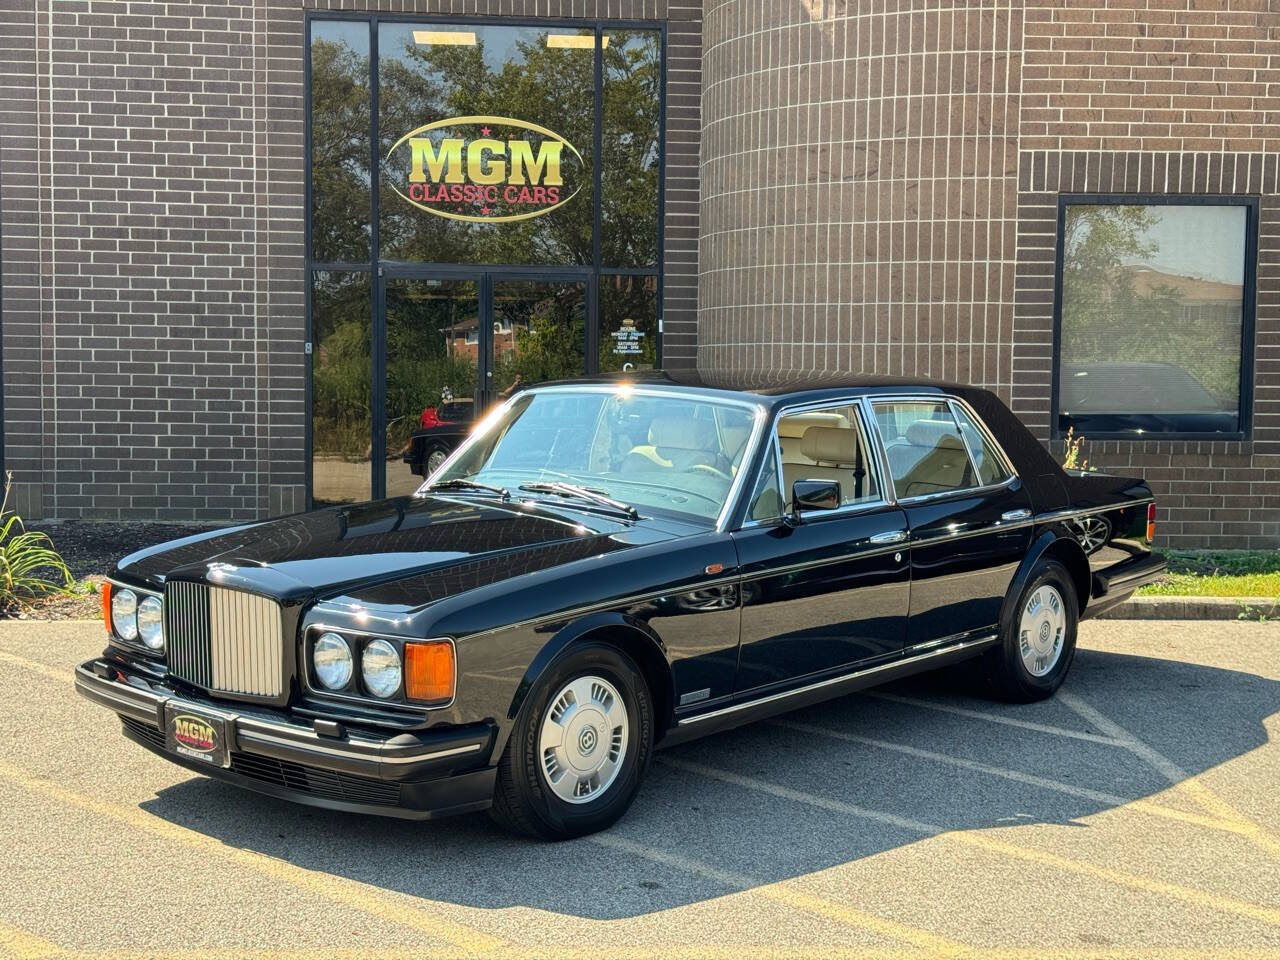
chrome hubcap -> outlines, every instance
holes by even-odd
[[[583,676],[570,681],[552,699],[541,725],[538,742],[538,755],[543,776],[548,786],[562,801],[578,804],[593,800],[607,790],[619,773],[628,743],[628,722],[625,704],[617,689],[607,680],[594,676]]]
[[[1022,611],[1019,627],[1019,641],[1020,653],[1024,666],[1031,675],[1038,677],[1048,674],[1060,659],[1064,642],[1067,619],[1061,594],[1052,586],[1046,584],[1037,588],[1028,599]]]
[[[446,453],[439,450],[435,450],[428,455],[427,462],[427,469],[429,475],[434,473],[443,463],[447,457]]]

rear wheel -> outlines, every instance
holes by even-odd
[[[621,817],[630,806],[649,763],[654,734],[652,700],[642,673],[631,658],[611,645],[593,642],[580,645],[551,668],[525,700],[499,765],[492,818],[507,829],[556,841],[605,829]]]
[[[425,475],[429,477],[437,471],[447,458],[449,454],[448,448],[440,444],[435,444],[428,448],[425,459]]]
[[[1074,658],[1078,620],[1078,607],[1074,583],[1067,569],[1056,561],[1048,560],[1041,563],[1022,590],[1016,612],[999,645],[987,653],[986,660],[991,681],[997,693],[1010,702],[1031,702],[1051,696],[1064,681]]]

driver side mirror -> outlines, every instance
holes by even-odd
[[[802,522],[801,513],[818,510],[835,510],[841,505],[841,488],[838,480],[798,480],[792,486],[792,510],[786,519],[789,525],[797,526]]]

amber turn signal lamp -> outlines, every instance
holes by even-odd
[[[108,633],[112,633],[111,610],[111,583],[108,581],[103,581],[101,585],[101,591],[102,614],[105,628]]]
[[[428,702],[452,700],[454,694],[455,676],[454,648],[452,643],[446,641],[409,642],[404,646],[405,666],[405,689],[408,699]]]
[[[1155,538],[1156,512],[1156,504],[1153,502],[1148,505],[1147,515],[1146,536],[1146,541],[1149,543],[1153,542]]]

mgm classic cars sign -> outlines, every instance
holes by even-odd
[[[419,127],[402,137],[388,150],[387,165],[394,170],[408,170],[407,182],[390,186],[407,202],[424,211],[448,219],[482,223],[519,221],[539,217],[567,203],[581,188],[585,178],[585,165],[578,150],[555,132],[534,123],[508,117],[472,115],[439,120]]]

